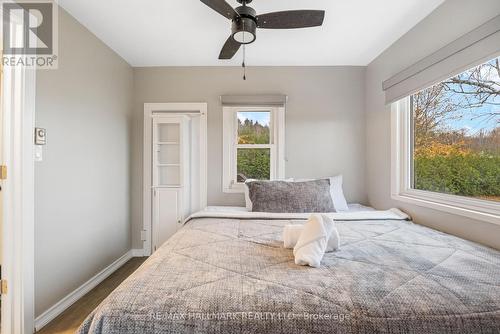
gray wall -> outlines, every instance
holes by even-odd
[[[200,67],[182,68],[157,67],[155,68],[134,68],[134,79],[135,105],[134,109],[132,198],[133,226],[133,248],[143,247],[138,233],[142,228],[142,142],[143,102],[208,102],[208,205],[244,205],[244,196],[237,194],[223,194],[222,189],[222,109],[218,96],[226,94],[285,94],[289,96],[286,117],[286,148],[287,154],[286,173],[287,177],[313,177],[330,176],[343,172],[345,179],[345,192],[348,200],[358,202],[366,202],[365,180],[365,151],[364,96],[365,68],[361,67],[266,67],[248,68],[247,81],[243,81],[241,67]]]
[[[125,253],[131,248],[130,223],[130,126],[132,105],[133,71],[129,65],[64,11],[60,8],[59,21],[59,69],[37,72],[36,125],[48,129],[48,143],[44,150],[44,161],[36,163],[35,188],[36,213],[35,232],[35,312],[37,316]]]
[[[379,209],[394,207],[400,207],[411,214],[416,222],[428,226],[500,249],[500,226],[412,205],[404,204],[391,200],[390,193],[390,107],[385,106],[384,95],[382,88],[382,82],[388,78],[468,32],[500,13],[500,0],[482,0],[478,1],[462,0],[448,0],[394,44],[368,66],[366,74],[366,155],[367,170],[366,177],[369,203]]]

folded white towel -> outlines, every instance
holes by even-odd
[[[328,222],[328,224],[333,224],[334,227],[331,234],[330,238],[329,238],[326,252],[332,252],[338,250],[340,247],[340,235],[337,228],[335,223],[334,220],[326,215],[322,215],[323,220],[324,222]]]
[[[293,252],[295,257],[295,263],[298,265],[308,265],[312,267],[320,267],[320,264],[328,245],[328,241],[335,227],[333,221],[329,220],[324,220],[322,216],[318,214],[313,214],[306,223]]]
[[[305,226],[301,225],[285,225],[283,233],[284,247],[290,249],[294,248]]]
[[[286,225],[283,233],[284,247],[288,249],[293,249],[296,245],[304,228],[304,225]],[[332,252],[340,248],[340,236],[338,231],[332,218],[331,218],[326,215],[322,215],[322,219],[333,223],[335,227],[328,241],[326,252]]]

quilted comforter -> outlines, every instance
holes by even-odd
[[[231,217],[200,216],[192,219],[110,295],[82,324],[79,333],[107,334],[152,333],[382,333],[500,333],[500,252],[403,220],[390,219],[337,221],[342,243],[339,251],[325,254],[321,268],[295,266],[292,251],[282,247],[282,231],[285,224],[304,224],[303,219],[247,219]]]

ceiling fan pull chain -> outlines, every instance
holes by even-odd
[[[246,54],[245,45],[243,45],[243,60],[242,64],[243,70],[243,80],[246,80],[246,66],[245,62]]]
[[[243,70],[243,80],[247,81],[246,80],[246,66],[245,62],[246,58],[246,46],[247,45],[243,44],[243,60],[242,64]],[[245,43],[245,34],[243,34],[243,43]],[[243,21],[243,23],[243,28],[245,25]]]

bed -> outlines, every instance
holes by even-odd
[[[412,223],[406,215],[398,210],[376,211],[361,207],[351,207],[350,212],[330,214],[336,220],[341,239],[341,249],[324,255],[321,268],[295,266],[292,251],[282,248],[282,231],[285,224],[303,224],[308,216],[304,214],[271,214],[247,212],[243,209],[212,208],[193,215],[185,225],[93,311],[79,329],[79,334],[174,333],[457,333],[500,333],[500,252]]]

